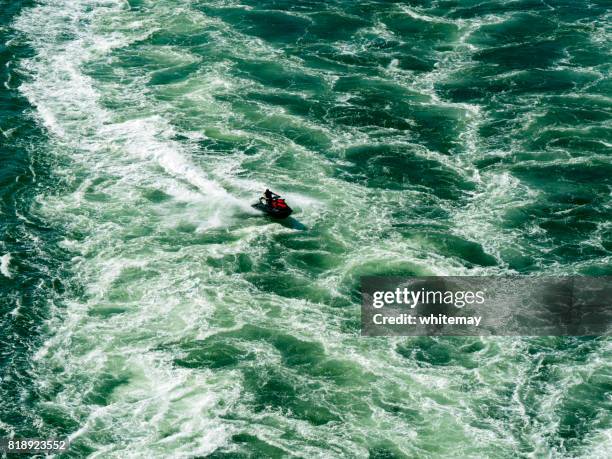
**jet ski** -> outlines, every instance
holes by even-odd
[[[252,205],[253,208],[257,209],[274,218],[283,219],[288,217],[292,213],[292,209],[288,206],[284,199],[277,195],[274,195],[274,197],[270,199],[266,199],[265,197],[261,197],[258,202]]]

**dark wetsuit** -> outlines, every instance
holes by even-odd
[[[272,201],[280,196],[272,192],[268,189],[266,189],[264,193],[264,196],[268,205],[272,205]]]

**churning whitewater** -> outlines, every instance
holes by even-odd
[[[15,298],[8,323],[23,355],[12,379],[3,381],[14,400],[0,411],[0,431],[8,435],[70,438],[68,457],[459,457],[605,457],[612,447],[610,423],[610,340],[598,338],[362,338],[359,329],[359,277],[365,275],[612,274],[609,13],[603,1],[467,1],[79,0],[39,0],[22,4],[2,26],[9,31],[10,72],[4,88],[27,103],[20,116],[36,123],[22,147],[32,161],[22,181],[29,190],[7,215],[25,228],[34,221],[41,229],[28,231],[30,270],[16,250],[1,244],[0,282],[33,275],[55,279]],[[262,217],[250,204],[267,186],[287,197],[295,212],[281,224]],[[40,315],[20,329],[16,325],[28,295],[36,296]]]

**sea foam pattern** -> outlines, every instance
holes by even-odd
[[[610,341],[577,339],[359,338],[357,285],[361,274],[610,274],[610,154],[609,16],[602,2],[435,2],[333,1],[42,0],[22,11],[12,26],[35,52],[17,64],[26,79],[18,88],[33,107],[36,120],[46,129],[54,174],[66,181],[65,191],[39,194],[32,212],[59,231],[73,290],[45,323],[45,340],[32,357],[40,434],[70,437],[73,456],[112,457],[453,457],[602,457],[611,448],[607,399]],[[295,220],[276,225],[255,214],[248,205],[266,185],[283,194],[296,209]]]

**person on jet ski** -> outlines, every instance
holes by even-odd
[[[264,196],[266,200],[266,202],[269,206],[273,206],[272,205],[273,200],[280,198],[280,195],[277,194],[272,192],[268,189],[266,189],[264,193]]]

